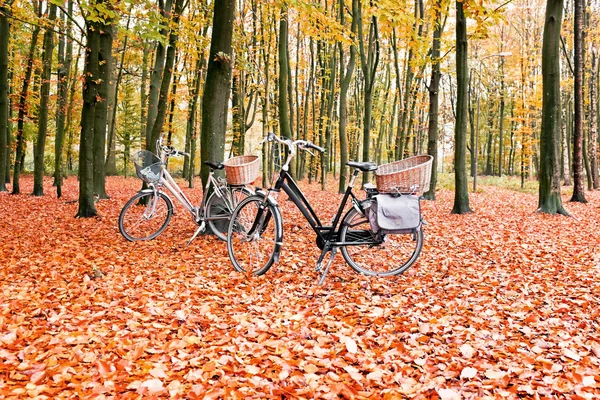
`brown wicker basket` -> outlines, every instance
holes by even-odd
[[[387,164],[380,165],[375,172],[377,188],[379,192],[386,193],[422,193],[429,190],[433,157],[429,155],[418,155]]]
[[[242,185],[249,184],[256,180],[259,174],[259,157],[254,155],[243,155],[235,157],[229,159],[223,163],[225,167],[225,171],[228,183],[232,185]]]

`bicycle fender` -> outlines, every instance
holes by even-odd
[[[274,262],[278,264],[283,241],[283,230],[281,213],[278,204],[276,200],[270,196],[268,196],[267,201],[273,208],[274,214],[275,212],[274,220],[276,223],[276,237],[274,251]],[[261,189],[256,190],[256,195],[262,196],[262,197],[266,196],[266,192]]]

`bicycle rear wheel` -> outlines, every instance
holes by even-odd
[[[227,242],[229,257],[235,269],[240,272],[251,273],[255,275],[262,275],[271,267],[279,250],[282,233],[282,227],[279,213],[275,206],[266,202],[263,196],[250,196],[240,202],[232,215],[228,230]]]
[[[212,194],[211,194],[206,204],[206,217],[208,225],[214,234],[221,240],[226,241],[229,222],[234,209],[236,208],[240,201],[253,194],[250,190],[244,187],[230,187],[232,188],[222,187],[221,192],[225,197],[220,197],[215,190]]]
[[[126,239],[130,241],[149,240],[154,239],[164,231],[169,223],[173,213],[173,205],[170,199],[162,193],[156,195],[152,192],[140,192],[131,198],[124,206],[120,214],[118,223],[120,232]]]
[[[413,265],[420,253],[423,245],[423,232],[420,226],[416,231],[404,234],[388,234],[380,238],[372,231],[368,220],[363,214],[351,209],[344,217],[340,231],[340,242],[351,242],[346,246],[340,248],[346,262],[356,271],[363,274],[373,276],[391,276],[401,274]]]

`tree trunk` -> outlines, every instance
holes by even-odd
[[[455,180],[455,196],[452,214],[463,214],[472,212],[469,206],[468,187],[468,182],[466,166],[466,143],[467,133],[468,105],[467,101],[468,79],[468,66],[467,62],[468,58],[467,23],[463,8],[463,2],[456,1],[456,6],[457,14],[456,21],[456,58],[457,80],[457,96],[456,111],[455,134],[455,151],[454,158]]]
[[[329,154],[331,154],[331,130],[333,115],[333,111],[335,100],[335,84],[336,86],[337,59],[335,46],[332,46],[331,53],[329,57],[330,61],[329,68],[330,74],[328,82],[329,86],[327,90],[327,104],[324,142],[321,143],[321,147],[326,149],[324,153],[316,154],[316,156],[321,158],[321,190],[326,190],[327,175],[329,168]]]
[[[160,94],[163,78],[163,74],[165,70],[165,47],[161,41],[157,41],[156,46],[154,67],[150,75],[150,88],[147,100],[148,101],[146,125],[146,149],[156,153],[156,139],[152,140],[155,121],[157,117],[160,98]],[[160,36],[166,38],[168,34],[168,23],[173,1],[169,0],[158,0],[162,18],[165,20],[163,27],[159,32]]]
[[[107,148],[107,152],[108,152],[105,164],[106,175],[113,176],[118,174],[116,163],[116,120],[118,97],[119,88],[121,84],[123,74],[125,55],[127,51],[128,41],[129,36],[125,35],[123,42],[123,47],[121,51],[121,56],[116,79],[114,86],[114,90],[111,97],[113,99],[109,117],[108,136],[109,142]],[[131,21],[132,9],[134,3],[131,3],[128,14],[126,26],[126,31],[129,31]]]
[[[288,78],[288,20],[287,9],[282,9],[280,17],[280,24],[278,50],[279,73],[278,88],[278,101],[279,119],[280,137],[292,138],[289,111],[288,92],[287,90]]]
[[[149,149],[149,144],[147,139],[148,135],[146,133],[146,126],[148,118],[147,116],[148,102],[148,95],[146,91],[147,82],[148,78],[148,66],[150,51],[150,45],[146,39],[143,43],[142,68],[141,74],[140,95],[140,128],[141,126],[140,137],[141,141],[146,149]]]
[[[592,184],[592,189],[598,189],[599,185],[597,148],[598,148],[598,136],[596,120],[597,117],[596,112],[596,104],[597,100],[596,89],[596,82],[598,78],[596,74],[596,53],[592,53],[592,57],[591,70],[589,82],[589,116],[588,121],[589,143],[589,154]]]
[[[43,196],[44,158],[48,124],[48,107],[50,92],[50,84],[53,52],[54,46],[54,31],[49,27],[44,34],[42,64],[42,73],[41,77],[42,81],[40,95],[40,99],[37,140],[35,145],[34,158],[34,177],[33,196]],[[48,16],[50,25],[55,21],[57,8],[56,4],[49,4],[48,9]]]
[[[222,161],[224,157],[224,150],[229,97],[231,84],[232,52],[232,38],[235,8],[236,4],[235,0],[224,0],[214,3],[213,28],[208,66],[202,105],[201,157],[202,161]],[[207,165],[202,165],[201,174],[204,187],[208,179],[209,169]]]
[[[186,150],[190,155],[189,160],[187,160],[187,171],[184,171],[184,176],[188,177],[188,187],[193,188],[194,186],[193,181],[195,170],[195,159],[197,135],[196,122],[198,101],[200,93],[200,86],[204,61],[204,56],[201,49],[197,47],[197,58],[196,63],[194,83],[191,89],[187,121],[186,130]]]
[[[66,33],[62,33],[60,38],[58,55],[59,59],[58,78],[58,93],[56,122],[57,128],[55,144],[55,184],[57,192],[57,198],[61,198],[62,194],[63,150],[65,138],[65,124],[67,116],[67,109],[69,93],[69,81],[71,70],[72,54],[73,48],[72,39],[70,39],[71,28],[71,22],[67,16],[63,14],[62,22],[67,24]],[[69,0],[67,13],[72,14],[73,1]]]
[[[98,62],[100,64],[98,69],[100,82],[97,87],[98,100],[96,106],[94,124],[93,162],[94,174],[94,193],[101,199],[106,199],[109,197],[106,192],[105,185],[106,178],[105,167],[106,142],[108,111],[108,101],[111,77],[112,61],[113,23],[111,19],[105,18],[105,22],[97,23],[100,30]]]
[[[584,111],[583,80],[583,30],[584,26],[583,19],[583,5],[581,0],[574,1],[574,102],[573,161],[574,186],[572,197],[570,201],[575,202],[587,203],[584,190],[583,159],[583,137],[584,133],[583,129]],[[560,93],[559,88],[555,95],[558,109],[560,102]],[[548,10],[552,1],[548,0],[546,24],[548,25],[549,21]],[[560,38],[560,21],[555,28],[558,32],[554,34]],[[557,110],[556,115],[560,118],[560,114]],[[562,21],[562,10],[559,20]],[[560,46],[557,42],[556,47]],[[559,77],[554,78],[558,81]],[[558,49],[556,55],[558,58]]]
[[[156,117],[153,126],[151,130],[150,143],[153,152],[159,152],[155,147],[157,142],[161,135],[165,123],[168,100],[168,96],[175,58],[178,39],[179,20],[182,12],[183,12],[184,0],[176,0],[172,21],[172,29],[169,36],[168,48],[166,54],[163,74],[158,99],[158,105],[156,111]]]
[[[434,7],[434,27],[432,49],[431,55],[432,63],[432,67],[431,78],[429,86],[429,113],[428,118],[429,122],[428,129],[428,140],[427,153],[433,157],[431,172],[430,188],[423,196],[429,200],[435,200],[435,193],[437,181],[438,155],[438,121],[439,103],[440,71],[440,42],[443,29],[442,20],[442,0],[436,0]]]
[[[500,77],[501,81],[500,94],[500,107],[499,130],[499,153],[498,172],[498,176],[502,177],[503,161],[503,155],[504,139],[503,135],[505,107],[505,93],[504,70],[504,57],[500,57],[501,66]]]
[[[5,165],[10,155],[8,147],[9,127],[9,105],[8,60],[9,50],[10,28],[10,20],[11,12],[10,8],[12,3],[12,0],[0,6],[0,192],[7,191],[6,184],[6,170]]]
[[[367,46],[368,48],[366,52],[364,40],[362,19],[363,15],[361,2],[359,2],[357,17],[358,19],[358,38],[362,70],[365,83],[364,92],[363,138],[362,161],[370,161],[370,133],[371,127],[373,92],[375,77],[379,61],[379,48],[378,25],[376,16],[372,16],[370,24]],[[369,182],[369,173],[363,173],[363,183]]]
[[[538,211],[553,214],[559,213],[567,216],[567,211],[563,208],[560,193],[560,173],[558,164],[559,148],[559,141],[561,125],[560,94],[560,60],[559,47],[563,8],[564,0],[548,0],[545,17],[542,51],[542,78],[543,84],[542,121],[540,141],[539,199]]]
[[[99,27],[90,21],[88,21],[84,75],[83,94],[83,102],[81,118],[81,128],[79,152],[79,208],[76,216],[85,218],[96,216],[97,212],[94,202],[94,179],[93,160],[94,126],[96,105],[98,93],[99,71],[100,33]]]

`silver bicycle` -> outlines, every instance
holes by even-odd
[[[184,156],[190,156],[186,153],[176,150],[170,146],[162,145],[162,136],[157,143],[157,148],[160,152],[160,157],[147,150],[140,150],[132,157],[138,177],[148,184],[148,188],[140,191],[127,202],[121,211],[118,223],[120,232],[128,241],[150,240],[159,236],[167,227],[174,212],[174,205],[169,193],[189,212],[195,223],[199,225],[188,244],[200,233],[205,231],[207,225],[218,238],[225,241],[227,237],[227,231],[232,212],[241,200],[253,194],[251,188],[246,185],[229,185],[225,179],[215,176],[215,170],[221,170],[225,167],[223,163],[209,161],[203,162],[210,167],[209,177],[203,193],[202,203],[195,207],[182,191],[166,168],[169,157]]]

